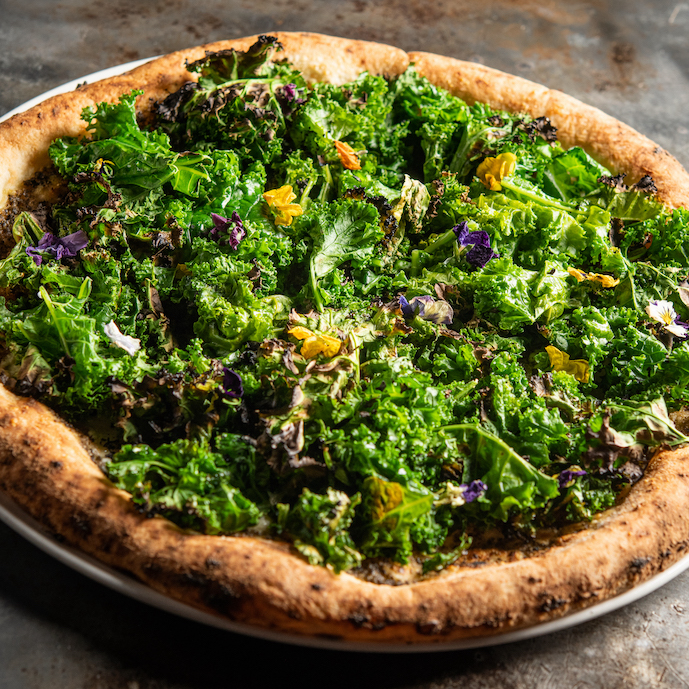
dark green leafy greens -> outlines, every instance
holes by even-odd
[[[311,563],[348,571],[381,557],[403,562],[416,558],[426,574],[450,565],[491,529],[528,538],[544,527],[559,527],[612,506],[623,489],[642,475],[650,448],[687,442],[671,420],[689,401],[689,350],[683,321],[689,318],[687,210],[667,211],[654,199],[649,179],[629,188],[577,147],[564,152],[550,123],[465,104],[410,70],[392,81],[366,74],[347,85],[310,84],[287,64],[270,60],[280,45],[264,36],[248,52],[222,51],[188,66],[199,76],[156,106],[157,121],[147,129],[137,123],[136,92],[84,112],[88,137],[55,141],[50,153],[70,192],[42,221],[26,212],[14,224],[15,247],[0,264],[1,376],[6,386],[54,406],[111,452],[108,474],[146,512],[163,514],[183,527],[213,534],[246,532],[287,539]],[[341,158],[335,142],[352,147],[361,169]],[[264,193],[277,190],[282,201],[270,204]]]

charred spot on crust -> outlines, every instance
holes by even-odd
[[[561,598],[551,597],[547,594],[543,594],[546,598],[542,604],[538,607],[541,612],[550,612],[559,609],[567,603],[567,600]]]
[[[70,517],[70,524],[73,529],[78,533],[80,537],[87,538],[92,534],[92,528],[90,520],[86,517],[82,517],[75,514]]]
[[[629,567],[632,572],[640,572],[646,565],[652,561],[652,557],[637,557],[632,560]]]
[[[442,625],[440,621],[436,619],[432,619],[426,621],[422,623],[417,623],[417,630],[419,634],[426,635],[432,635],[440,633],[442,629]]]
[[[207,584],[202,590],[202,600],[210,607],[229,616],[241,606],[241,596],[230,587],[226,585],[206,580]]]
[[[370,618],[368,615],[361,613],[354,613],[347,618],[352,624],[358,628],[360,628],[370,622]]]
[[[341,641],[345,638],[341,635],[326,633],[320,633],[314,636],[323,640],[334,641]]]

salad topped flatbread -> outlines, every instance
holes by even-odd
[[[79,89],[10,120],[0,128],[6,257],[0,264],[2,346],[1,489],[61,537],[174,597],[251,625],[354,639],[420,642],[490,634],[552,618],[621,592],[681,558],[687,542],[684,411],[689,379],[689,258],[685,255],[688,177],[677,161],[636,132],[575,100],[514,77],[446,58],[323,36],[284,34],[221,44],[164,57],[126,75]]]

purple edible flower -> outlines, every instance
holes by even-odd
[[[470,245],[473,247],[466,253],[466,260],[475,267],[484,267],[491,259],[499,257],[498,253],[493,251],[490,247],[490,238],[487,232],[482,230],[476,231],[469,231],[467,221],[463,221],[452,228],[460,245],[465,247]]]
[[[449,303],[443,300],[435,300],[431,295],[418,296],[409,301],[402,294],[399,298],[400,307],[405,318],[412,318],[417,315],[424,320],[430,321],[436,324],[451,324],[453,319],[453,310]]]
[[[464,488],[463,497],[466,503],[472,502],[483,495],[487,489],[487,485],[480,480],[475,480],[468,484],[462,484],[460,487]]]
[[[234,210],[230,219],[226,218],[215,213],[211,213],[211,217],[215,226],[210,231],[210,237],[218,241],[221,233],[230,233],[227,242],[231,248],[236,251],[240,243],[247,234],[239,214]]]
[[[36,247],[30,246],[26,248],[26,252],[34,261],[37,266],[41,265],[43,261],[43,254],[48,254],[55,259],[60,260],[64,257],[72,257],[76,256],[78,251],[84,248],[88,245],[88,238],[86,234],[83,230],[79,230],[62,238],[56,236],[50,232],[46,232],[40,240]]]
[[[298,97],[298,90],[296,84],[290,83],[283,86],[278,92],[278,97],[282,99],[284,103],[290,105],[290,110],[306,102],[306,99]]]
[[[221,393],[228,399],[238,399],[242,397],[244,393],[241,376],[233,370],[225,367],[223,369],[223,380],[220,389]]]
[[[405,318],[412,318],[415,314],[414,309],[407,300],[405,296],[401,295],[400,294],[399,299],[400,307]]]
[[[583,476],[587,474],[587,472],[583,470],[571,470],[567,469],[562,471],[559,475],[558,479],[560,491],[567,487],[578,477]]]
[[[289,83],[284,86],[282,92],[285,99],[287,102],[294,100],[297,96],[297,86],[293,83]]]

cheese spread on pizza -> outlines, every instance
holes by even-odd
[[[499,73],[483,74],[489,84],[447,59],[419,54],[409,67],[395,49],[377,66],[371,44],[285,34],[195,54],[164,86],[147,74],[120,82],[85,106],[78,125],[76,104],[47,150],[50,163],[20,189],[8,171],[3,192],[10,195],[2,219],[8,251],[0,264],[2,420],[0,486],[62,536],[172,595],[244,622],[306,633],[403,640],[486,634],[552,617],[613,595],[679,558],[689,537],[686,484],[667,477],[684,466],[684,409],[689,402],[689,276],[687,182],[681,166],[621,124]],[[372,63],[339,79],[313,57],[323,39],[335,50],[371,57]],[[15,119],[0,148],[7,159],[21,127]],[[666,532],[644,543],[646,531]],[[573,125],[590,118],[582,135]],[[613,149],[617,137],[629,150]]]

